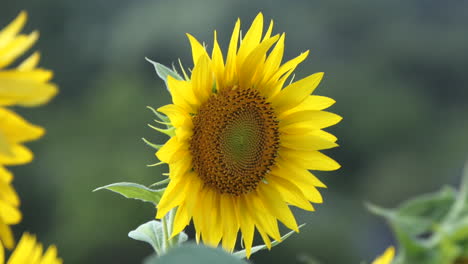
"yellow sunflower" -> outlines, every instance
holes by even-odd
[[[41,244],[37,242],[35,237],[25,232],[22,237],[13,253],[11,255],[6,264],[61,264],[62,260],[57,257],[57,250],[55,246],[50,246],[43,254],[43,249]],[[4,251],[0,242],[0,264],[4,264],[5,262]]]
[[[13,248],[14,242],[9,225],[16,224],[21,220],[21,214],[18,209],[19,201],[17,194],[11,186],[12,174],[3,166],[24,164],[31,161],[33,156],[31,151],[21,144],[25,142],[37,139],[44,134],[44,130],[40,127],[31,124],[11,110],[5,107],[15,105],[28,107],[37,106],[50,100],[57,92],[56,86],[48,82],[52,77],[52,71],[36,68],[40,57],[38,52],[34,53],[16,66],[12,66],[16,59],[24,54],[38,39],[38,33],[34,32],[27,35],[19,34],[25,23],[27,16],[25,12],[21,12],[16,19],[0,31],[0,192],[0,241],[8,248]]]
[[[393,259],[395,254],[395,250],[394,247],[389,247],[384,253],[372,262],[372,264],[389,264],[391,263]]]
[[[232,253],[240,229],[248,257],[250,255],[255,228],[259,233],[267,246],[271,247],[270,238],[281,240],[277,219],[289,228],[298,232],[298,226],[288,204],[310,211],[314,210],[311,203],[322,203],[322,198],[317,188],[326,186],[308,170],[337,170],[341,165],[318,151],[336,147],[337,138],[321,129],[337,124],[342,119],[338,115],[322,110],[332,105],[336,101],[327,97],[311,95],[323,77],[323,73],[317,73],[297,81],[285,84],[294,70],[307,56],[308,51],[282,64],[285,34],[271,36],[273,21],[263,36],[263,15],[259,13],[244,38],[240,39],[240,21],[236,21],[225,60],[218,44],[215,31],[211,58],[205,48],[192,36],[188,34],[192,50],[194,67],[189,78],[184,71],[185,80],[178,80],[169,76],[167,80],[173,103],[162,107],[157,110],[166,115],[176,132],[156,154],[159,160],[169,165],[170,182],[158,206],[157,218],[163,218],[172,208],[178,208],[174,221],[173,236],[181,232],[192,218],[196,231],[197,243],[202,239],[206,244],[217,246],[221,241],[224,248]]]

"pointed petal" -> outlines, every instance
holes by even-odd
[[[286,202],[292,205],[308,211],[314,211],[314,209],[310,203],[299,188],[295,185],[289,181],[281,177],[273,175],[268,175],[268,183],[278,190],[278,191]]]
[[[231,38],[229,45],[226,61],[226,69],[225,78],[226,82],[225,85],[227,86],[234,85],[235,79],[237,74],[236,73],[236,58],[238,46],[238,42],[240,29],[240,20],[239,18],[236,22]]]
[[[281,134],[280,137],[281,146],[292,149],[297,150],[320,150],[333,148],[339,146],[335,142],[322,138],[312,133],[307,133],[305,134],[299,134],[293,135],[285,134]]]
[[[282,222],[289,228],[297,232],[298,232],[298,227],[295,219],[293,215],[288,206],[284,202],[281,198],[281,196],[278,191],[266,184],[258,184],[256,191],[267,210],[274,216]]]
[[[25,11],[21,11],[17,17],[8,25],[0,31],[0,49],[2,48],[12,40],[13,40],[15,36],[19,33],[24,26],[25,23],[27,19],[27,14]]]
[[[0,79],[0,105],[10,105],[17,104],[28,107],[37,106],[48,102],[58,91],[56,85],[50,83],[38,82],[33,80],[19,79],[10,79]]]
[[[312,129],[319,129],[328,127],[336,124],[342,120],[342,117],[333,113],[324,111],[308,110],[303,111],[299,111],[283,117],[280,121],[280,127],[285,128],[293,124],[302,123],[301,125],[309,126]]]
[[[14,60],[20,56],[32,46],[37,40],[39,36],[39,33],[35,31],[28,35],[20,35],[15,38],[7,44],[4,47],[0,48],[0,68],[6,67],[11,64]]]
[[[338,163],[324,154],[318,151],[308,151],[294,150],[283,148],[278,152],[280,157],[284,160],[284,163],[294,164],[300,168],[314,170],[329,171],[336,170],[341,167]]]
[[[212,92],[213,82],[213,74],[211,70],[210,61],[207,55],[202,55],[199,59],[192,72],[192,84],[195,95],[199,100],[202,105],[208,99]]]
[[[191,35],[187,33],[188,34],[186,34],[189,39],[192,50],[193,63],[194,65],[195,66],[201,56],[208,56],[208,55],[204,47],[200,44],[196,38]]]
[[[288,110],[300,104],[313,92],[320,82],[324,74],[320,72],[309,76],[299,81],[293,83],[289,85],[285,88],[278,94],[272,99],[272,105],[278,113]]]

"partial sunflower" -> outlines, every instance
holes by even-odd
[[[27,35],[19,34],[25,23],[27,16],[25,12],[21,12],[16,19],[0,31],[0,190],[3,190],[0,194],[0,240],[8,248],[12,248],[14,244],[9,225],[19,223],[22,214],[18,211],[19,200],[11,185],[12,175],[3,167],[9,165],[17,165],[30,162],[34,156],[31,151],[21,144],[25,142],[37,139],[44,134],[43,128],[31,124],[11,110],[5,107],[10,106],[23,106],[28,107],[37,106],[50,100],[57,92],[56,86],[48,82],[52,77],[52,71],[36,68],[40,57],[38,52],[34,53],[16,66],[12,66],[15,60],[26,52],[38,39],[38,33],[34,32]]]
[[[395,250],[394,247],[388,247],[385,252],[380,256],[371,263],[373,264],[389,264],[391,263],[393,259],[395,254]]]
[[[167,82],[173,103],[162,107],[157,110],[166,115],[176,132],[155,155],[163,162],[168,163],[170,182],[158,206],[156,218],[163,218],[172,208],[177,208],[174,223],[173,236],[181,232],[192,218],[195,226],[197,243],[202,238],[205,243],[216,247],[222,239],[222,246],[229,251],[233,251],[240,228],[247,255],[250,256],[255,228],[259,233],[267,246],[271,247],[270,238],[281,240],[277,220],[298,233],[298,226],[288,204],[310,211],[314,210],[311,203],[322,203],[322,198],[317,188],[326,186],[308,170],[337,170],[341,165],[318,151],[338,146],[336,137],[322,130],[339,122],[341,117],[333,113],[321,111],[335,103],[333,99],[321,96],[311,95],[323,77],[323,73],[317,73],[295,82],[284,85],[295,69],[307,56],[308,51],[282,64],[285,34],[272,36],[273,21],[263,36],[263,15],[259,13],[244,38],[240,40],[240,20],[235,24],[226,58],[222,55],[215,32],[211,58],[204,47],[192,36],[188,34],[192,50],[194,67],[189,78],[184,70],[185,81],[168,76]]]
[[[57,248],[53,245],[48,248],[44,254],[43,252],[43,248],[41,244],[37,242],[35,236],[25,233],[22,237],[17,246],[9,258],[7,262],[5,262],[4,250],[0,242],[0,264],[60,264],[64,261],[57,257]]]

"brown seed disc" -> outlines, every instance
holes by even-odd
[[[220,193],[226,193],[234,195],[244,194],[256,189],[257,185],[265,176],[275,162],[279,146],[279,139],[278,122],[270,103],[254,89],[226,89],[216,94],[212,94],[208,100],[200,107],[199,111],[193,118],[194,127],[189,149],[193,157],[193,168],[205,184],[214,188]]]

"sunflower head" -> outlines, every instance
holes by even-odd
[[[26,52],[37,41],[39,34],[35,31],[29,34],[20,33],[26,22],[27,16],[26,12],[21,12],[10,24],[0,30],[0,194],[0,201],[2,205],[0,209],[0,240],[6,248],[10,248],[14,246],[13,236],[9,226],[20,222],[21,216],[19,209],[19,199],[11,184],[13,176],[3,166],[24,164],[30,162],[33,157],[33,153],[22,144],[40,138],[44,133],[44,129],[38,126],[32,125],[6,106],[16,106],[16,105],[29,107],[36,106],[47,102],[58,92],[55,85],[49,82],[53,75],[51,71],[43,69],[37,67],[40,57],[39,53],[35,52],[17,65],[13,66],[16,60]]]
[[[167,76],[167,85],[172,97],[172,103],[157,109],[169,118],[171,128],[176,132],[155,154],[161,161],[169,164],[170,182],[158,206],[157,218],[161,218],[173,208],[177,208],[174,225],[173,235],[178,234],[192,219],[195,226],[197,242],[201,239],[207,244],[215,246],[221,243],[229,252],[234,249],[239,230],[241,231],[247,255],[250,255],[255,229],[259,233],[267,246],[271,248],[271,238],[281,240],[277,219],[294,231],[298,231],[297,223],[290,210],[289,204],[313,212],[311,203],[322,203],[322,198],[317,188],[326,186],[308,170],[336,170],[340,165],[319,151],[336,147],[337,138],[322,129],[338,123],[342,117],[322,110],[334,104],[334,100],[326,97],[311,95],[322,79],[324,73],[316,73],[294,82],[288,81],[296,67],[307,57],[308,51],[282,64],[285,34],[272,35],[273,21],[264,34],[263,15],[259,13],[242,40],[240,37],[240,20],[236,22],[226,56],[221,52],[215,31],[211,55],[193,36],[188,35],[191,46],[194,66],[189,77],[182,68],[185,78]]]

